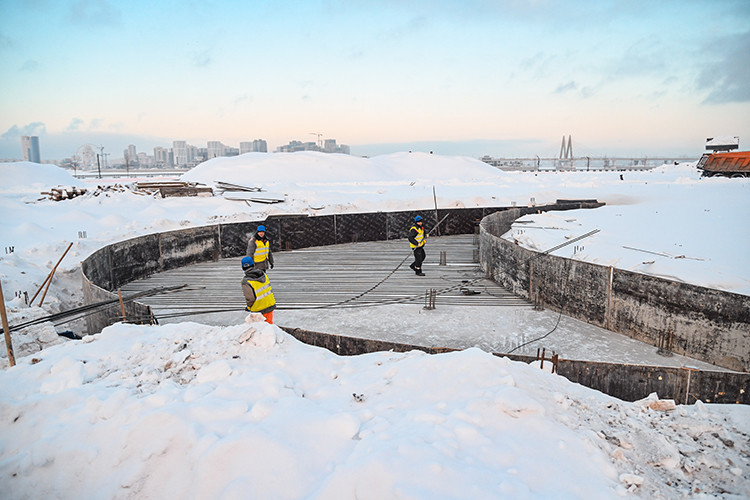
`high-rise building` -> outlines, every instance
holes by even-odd
[[[37,163],[41,163],[40,156],[39,140],[38,136],[22,136],[21,141],[23,160]]]
[[[207,141],[207,159],[210,159],[218,157],[225,156],[225,146],[219,141]]]
[[[267,152],[267,143],[265,140],[258,139],[251,141],[244,142],[240,142],[240,154],[244,154],[250,152]]]
[[[137,162],[139,166],[143,168],[148,167],[150,167],[153,162],[153,158],[149,157],[146,153],[142,152],[138,153],[137,154]]]
[[[127,149],[123,151],[123,157],[127,165],[132,166],[138,165],[139,161],[139,157],[136,150],[136,146],[131,144]]]
[[[154,162],[157,167],[163,167],[172,166],[172,161],[170,157],[170,152],[167,148],[161,147],[154,147]]]
[[[198,155],[198,148],[189,144],[185,141],[173,141],[173,160],[175,166],[187,166],[193,163]]]

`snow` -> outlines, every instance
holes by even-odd
[[[8,498],[74,497],[107,498],[539,498],[677,498],[702,493],[738,499],[749,495],[748,464],[750,421],[748,407],[695,404],[660,412],[656,395],[637,403],[626,403],[578,385],[539,369],[472,349],[441,355],[383,352],[345,358],[304,344],[252,316],[248,322],[221,328],[189,323],[150,327],[117,324],[99,334],[49,348],[0,373],[0,416],[7,426],[0,439],[0,472]]]
[[[156,326],[115,325],[79,341],[63,341],[48,323],[13,336],[18,365],[0,372],[0,417],[6,428],[0,435],[0,473],[6,498],[72,497],[377,498],[747,498],[750,494],[750,411],[743,405],[677,404],[654,396],[631,404],[582,387],[536,367],[498,358],[474,348],[442,355],[385,352],[345,358],[304,344],[252,316],[225,327],[185,323]],[[608,204],[600,209],[529,215],[516,223],[507,236],[530,248],[547,249],[596,228],[596,234],[555,254],[750,295],[750,226],[746,222],[750,200],[748,179],[700,178],[694,164],[669,165],[643,172],[502,172],[475,159],[404,153],[367,159],[315,153],[288,154],[252,154],[211,160],[186,173],[182,179],[210,184],[220,181],[256,186],[287,196],[285,204],[251,205],[217,196],[210,198],[160,198],[96,189],[104,180],[81,182],[57,167],[27,163],[0,164],[1,239],[0,274],[11,325],[81,304],[80,261],[108,243],[152,232],[224,222],[261,220],[273,213],[322,213],[433,209],[433,188],[440,208],[541,204],[561,198],[595,198]],[[57,270],[42,308],[24,304],[23,291],[31,298],[71,241],[74,245]],[[60,202],[43,199],[40,192],[57,185],[87,187],[88,194]]]

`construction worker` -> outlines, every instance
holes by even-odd
[[[422,271],[422,264],[426,256],[424,248],[427,236],[424,230],[422,217],[418,215],[414,219],[414,225],[410,228],[408,240],[414,254],[414,262],[409,267],[414,271],[417,276],[426,276]]]
[[[270,242],[266,236],[266,229],[264,225],[258,225],[256,232],[250,239],[247,246],[246,255],[253,258],[256,269],[267,271],[270,267],[272,270],[274,266],[273,255],[270,246]]]
[[[273,324],[273,311],[276,307],[275,297],[273,295],[269,279],[265,272],[257,267],[252,257],[246,256],[241,260],[242,268],[245,273],[242,282],[242,288],[246,303],[246,310],[261,313],[269,324]]]

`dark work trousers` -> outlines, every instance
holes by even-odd
[[[416,272],[421,272],[422,264],[426,256],[425,252],[424,247],[418,247],[413,249],[414,257],[414,263],[410,267]]]

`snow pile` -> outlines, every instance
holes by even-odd
[[[671,402],[652,397],[639,403],[624,403],[528,365],[494,357],[476,349],[440,355],[384,352],[345,358],[303,344],[251,314],[245,324],[219,328],[189,323],[153,327],[116,325],[95,336],[50,348],[0,374],[0,417],[7,427],[0,437],[0,472],[7,498],[83,497],[187,498],[616,498],[629,493],[638,498],[675,498],[699,494],[741,498],[750,495],[749,407],[694,404],[671,410]]]
[[[0,163],[0,177],[3,181],[0,185],[0,194],[11,193],[34,193],[38,195],[38,191],[54,186],[71,186],[82,187],[83,183],[74,177],[66,170],[51,164],[39,164],[31,162],[13,162],[11,163]]]
[[[489,178],[497,174],[498,170],[478,160],[462,157],[449,157],[419,153],[398,153],[370,158],[361,158],[348,155],[312,152],[266,154],[262,153],[249,153],[234,157],[216,158],[198,165],[182,176],[181,180],[215,186],[216,180],[251,186],[274,186],[288,184],[309,185],[337,185],[378,183],[443,182],[447,179],[476,178]]]

